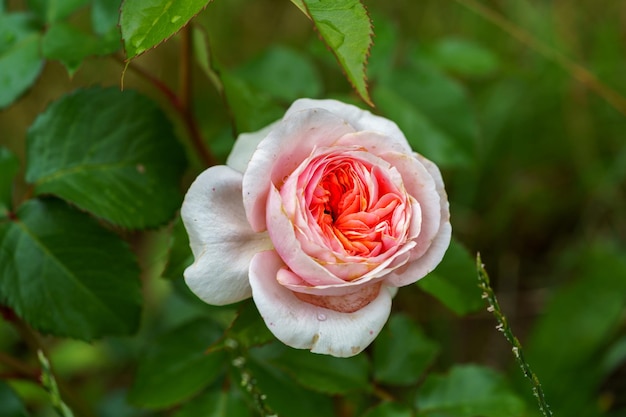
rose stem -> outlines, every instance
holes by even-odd
[[[544,393],[537,376],[530,367],[524,356],[521,344],[515,335],[514,335],[506,317],[502,312],[495,294],[490,284],[490,280],[481,259],[480,254],[477,254],[477,272],[479,284],[479,288],[483,291],[482,298],[486,299],[489,305],[487,310],[493,314],[499,324],[495,328],[501,332],[512,346],[512,350],[516,360],[520,367],[524,375],[531,383],[533,393],[537,400],[540,410],[544,417],[552,417],[552,413],[549,406],[546,401]]]

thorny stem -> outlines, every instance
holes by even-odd
[[[493,314],[499,324],[495,328],[502,333],[509,343],[513,346],[512,349],[514,356],[524,375],[531,382],[533,393],[537,400],[540,410],[544,417],[552,417],[552,413],[546,399],[538,378],[529,365],[524,356],[521,344],[510,328],[506,317],[502,312],[495,294],[490,284],[490,280],[481,259],[480,254],[477,254],[477,268],[479,287],[483,292],[482,297],[487,300],[489,305],[487,310]]]
[[[131,61],[126,61],[119,56],[115,56],[116,60],[141,77],[148,81],[162,93],[171,105],[181,117],[188,132],[191,142],[203,163],[207,166],[215,165],[216,161],[209,151],[205,144],[188,102],[184,102],[179,96],[162,81],[135,64]],[[185,78],[184,74],[181,78]]]
[[[3,307],[1,310],[2,316],[15,327],[22,339],[28,346],[31,351],[36,352],[38,356],[43,355],[47,355],[46,350],[38,334],[35,332],[20,318],[9,308]],[[93,415],[87,406],[60,380],[55,381],[55,385],[60,393],[66,400],[70,404],[72,409],[82,416],[88,417]],[[54,378],[53,372],[48,363],[48,369],[42,369],[42,372],[34,375],[33,382],[41,383],[45,384],[44,378],[46,377],[45,373],[48,372],[50,378]],[[22,370],[26,371],[26,367]],[[71,414],[61,415],[66,416]]]
[[[500,14],[475,0],[455,0],[459,3],[492,23],[517,40],[531,48],[547,59],[554,62],[571,74],[572,77],[587,87],[601,97],[619,112],[626,116],[626,98],[600,81],[595,75],[585,68],[572,60],[562,53],[542,42],[528,32],[517,26]]]
[[[48,360],[42,351],[38,349],[37,354],[42,370],[41,381],[44,388],[48,393],[53,407],[59,416],[64,417],[74,417],[73,411],[68,407],[62,399],[59,390],[56,380],[51,370],[50,365]]]

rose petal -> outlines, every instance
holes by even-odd
[[[336,144],[338,146],[358,146],[364,149],[371,154],[378,156],[388,152],[394,152],[406,154],[412,154],[413,152],[404,136],[394,135],[387,135],[374,131],[360,131],[344,135]]]
[[[281,286],[276,280],[276,273],[285,265],[275,251],[264,251],[253,257],[250,269],[250,282],[255,303],[269,330],[282,342],[294,348],[309,349],[315,353],[329,354],[338,357],[347,357],[355,355],[362,351],[373,341],[384,325],[390,313],[392,293],[384,286],[380,289],[379,295],[366,306],[352,313],[342,313],[313,305],[300,300],[289,290]]]
[[[293,103],[291,107],[287,110],[286,116],[306,109],[317,108],[321,108],[340,116],[345,120],[357,131],[367,131],[378,132],[383,135],[388,137],[391,143],[406,143],[405,152],[410,153],[412,151],[403,133],[395,123],[388,119],[374,115],[370,112],[351,105],[334,100],[329,99],[325,100],[299,99]]]
[[[249,163],[243,178],[243,200],[247,218],[254,231],[262,231],[266,229],[265,216],[265,205],[271,181],[280,186],[283,177],[291,173],[317,147],[322,147],[330,145],[345,134],[355,131],[343,119],[322,109],[309,109],[304,111],[292,113],[287,116],[260,142]]]
[[[412,260],[404,267],[398,269],[391,274],[385,282],[394,286],[402,286],[410,284],[430,273],[441,261],[449,245],[451,238],[451,230],[449,205],[441,174],[437,166],[433,163],[419,154],[414,154],[427,170],[433,179],[436,187],[436,191],[440,197],[440,222],[438,230],[426,252],[422,253],[418,252],[411,252]]]
[[[251,295],[248,277],[249,264],[254,254],[273,247],[267,233],[254,233],[247,222],[241,198],[242,174],[226,166],[216,166],[208,169],[199,175],[186,194],[181,211],[181,216],[189,236],[191,249],[195,258],[194,263],[185,270],[184,274],[187,285],[197,296],[209,304],[218,305],[229,304],[247,298]]]
[[[240,134],[235,142],[232,150],[227,159],[226,164],[232,168],[239,172],[244,173],[252,156],[258,145],[276,125],[278,122],[275,123],[255,132]]]

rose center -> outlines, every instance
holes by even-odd
[[[397,222],[397,211],[404,206],[402,195],[381,170],[354,159],[343,159],[323,165],[324,171],[316,184],[308,184],[314,187],[308,208],[330,246],[335,250],[341,250],[349,255],[367,257],[376,256],[398,242],[394,226]]]

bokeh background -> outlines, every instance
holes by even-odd
[[[526,358],[540,379],[556,416],[626,416],[626,94],[626,2],[612,0],[550,1],[365,1],[376,31],[367,73],[375,111],[399,123],[415,150],[440,164],[450,199],[455,244],[454,255],[446,265],[445,275],[475,276],[473,257],[479,250],[510,324],[526,349]],[[200,45],[210,50],[211,64],[219,74],[193,63],[193,111],[211,150],[222,161],[238,133],[258,129],[279,118],[290,103],[298,97],[334,97],[366,107],[353,92],[335,60],[301,12],[287,0],[215,0],[194,19]],[[144,313],[138,336],[87,343],[49,337],[50,358],[58,374],[86,404],[79,415],[116,416],[175,415],[176,411],[147,411],[128,404],[125,398],[135,376],[138,359],[156,336],[202,311],[228,323],[234,310],[207,308],[196,303],[181,284],[181,265],[168,264],[173,227],[127,235],[143,266]],[[510,349],[474,287],[436,288],[437,270],[423,285],[402,289],[394,302],[394,315],[410,318],[437,347],[438,354],[428,361],[423,373],[445,372],[455,365],[472,363],[490,366],[506,375],[502,382],[527,401],[526,415],[537,415],[530,387],[515,364]],[[93,85],[119,86],[124,66],[120,57],[90,57],[71,78],[61,63],[49,60],[35,86],[11,106],[0,111],[0,143],[23,159],[27,127],[50,102],[77,87]],[[181,36],[177,36],[133,62],[174,89],[179,87]],[[32,383],[10,380],[35,417],[53,415],[44,392]],[[19,332],[6,322],[0,322],[0,350],[31,361]],[[124,75],[124,88],[138,89],[172,110],[157,88],[131,68]],[[335,408],[338,416],[359,415],[365,407],[349,399]],[[189,147],[190,167],[182,191],[203,166]],[[89,28],[89,6],[70,16],[73,24]],[[401,398],[413,388],[390,385],[384,389]],[[8,0],[6,10],[27,9],[26,1]],[[27,188],[22,179],[16,186],[16,200]],[[429,294],[433,291],[449,301],[445,303]]]

